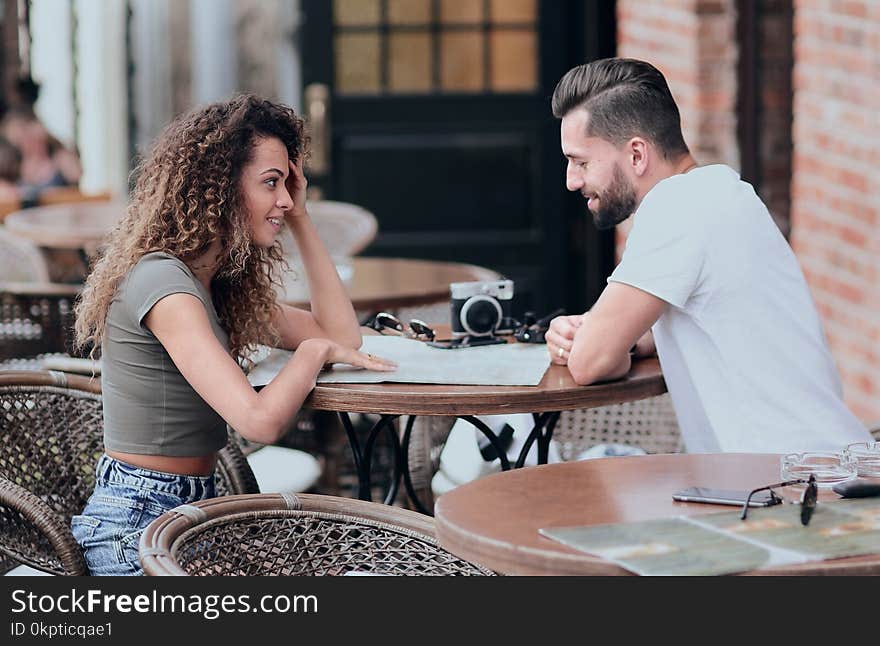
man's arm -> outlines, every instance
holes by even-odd
[[[662,314],[667,306],[666,302],[637,288],[622,283],[610,282],[594,306],[582,320],[574,335],[571,349],[567,357],[568,368],[577,383],[583,385],[624,376],[629,370],[631,363],[630,350],[645,334]]]
[[[650,328],[639,340],[633,350],[633,356],[637,358],[656,356],[656,348],[652,332]]]

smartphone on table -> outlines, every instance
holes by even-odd
[[[674,500],[686,502],[696,502],[713,504],[730,505],[742,507],[747,499],[749,491],[743,490],[729,490],[706,487],[690,487],[676,492],[672,496]],[[749,503],[749,507],[766,507],[781,503],[781,499],[770,491],[761,491],[754,494]]]

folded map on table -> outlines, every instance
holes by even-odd
[[[805,527],[800,522],[799,505],[785,505],[751,510],[746,521],[740,520],[740,510],[620,524],[540,528],[541,534],[576,549],[600,556],[638,574],[649,575],[708,575],[727,574],[761,568],[880,552],[880,498],[819,502],[809,526]]]
[[[318,378],[318,383],[370,383],[391,382],[444,384],[534,386],[540,382],[550,362],[545,344],[514,343],[456,349],[440,349],[429,346],[423,342],[396,336],[365,335],[361,351],[394,361],[399,365],[395,372],[370,371],[340,364],[322,372]],[[272,348],[265,359],[260,360],[247,377],[254,386],[266,385],[275,376],[292,356],[291,352]]]

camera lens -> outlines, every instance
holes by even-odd
[[[461,308],[460,318],[463,329],[472,336],[484,336],[492,334],[497,328],[503,314],[500,306],[497,300],[491,297],[479,294],[468,299]]]

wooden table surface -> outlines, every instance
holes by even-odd
[[[500,274],[487,268],[464,263],[409,259],[355,256],[344,261],[338,268],[356,310],[365,311],[394,310],[400,308],[448,302],[450,294],[449,284],[453,282],[484,281],[499,280]],[[280,297],[284,302],[300,307],[308,307],[308,292],[305,277],[294,272],[284,275],[284,294]]]
[[[659,362],[656,358],[634,360],[632,369],[626,377],[618,380],[586,386],[577,386],[566,366],[550,365],[541,382],[535,386],[490,386],[393,383],[367,384],[319,383],[305,402],[304,406],[317,410],[397,415],[401,414],[424,415],[480,415],[558,411],[595,407],[647,398],[667,392]]]
[[[29,208],[11,213],[6,218],[4,223],[10,232],[30,240],[42,247],[57,249],[84,250],[90,251],[96,247],[107,233],[125,213],[127,206],[126,202],[111,201],[107,202],[88,202],[66,203]]]
[[[730,506],[677,502],[670,497],[673,492],[688,486],[708,486],[724,489],[751,490],[780,480],[780,455],[727,453],[723,454],[674,454],[605,458],[539,466],[502,472],[460,486],[439,497],[435,505],[436,532],[441,545],[455,554],[499,572],[522,575],[622,575],[630,572],[601,558],[568,547],[537,533],[541,527],[609,524],[731,510]],[[757,574],[880,574],[880,554],[772,568],[753,572]],[[820,501],[838,498],[833,492],[820,489]],[[781,493],[790,499],[796,495],[785,488]]]

